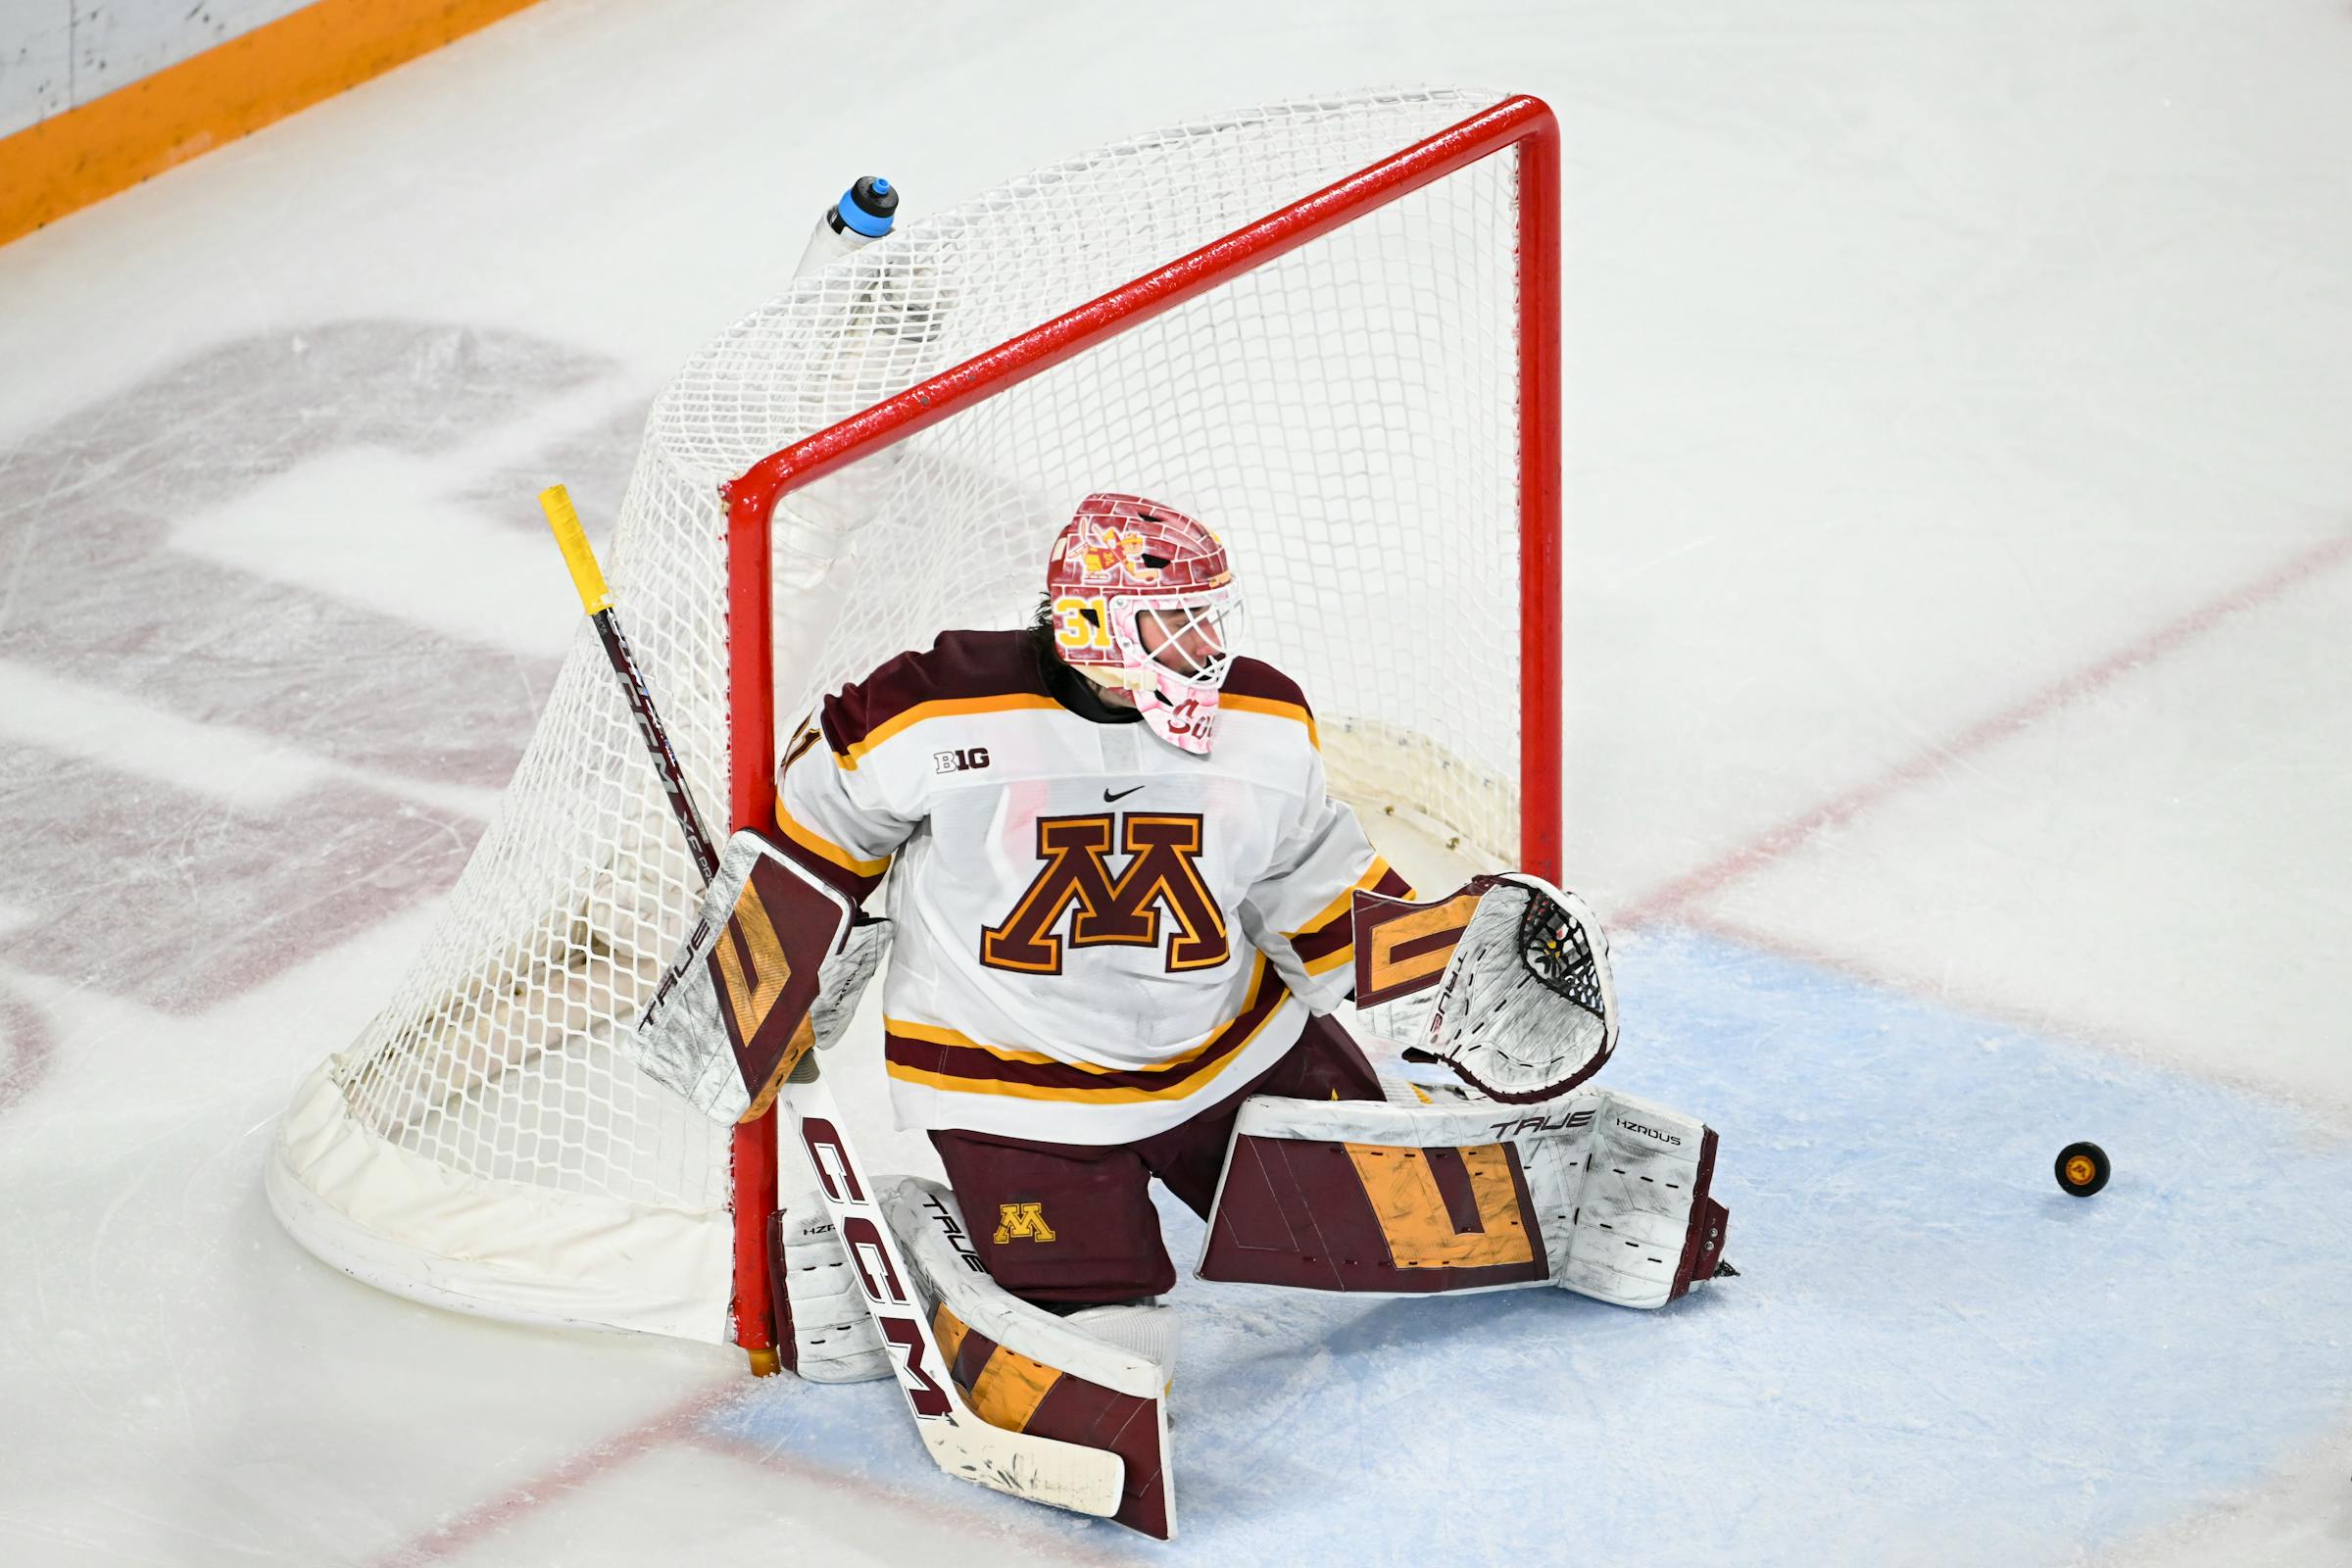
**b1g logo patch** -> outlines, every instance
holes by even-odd
[[[1056,1241],[1056,1232],[1046,1222],[1040,1201],[1016,1201],[1000,1204],[1000,1223],[992,1239],[996,1245],[1006,1245],[1015,1240],[1027,1240],[1043,1244]]]
[[[961,771],[988,768],[991,763],[990,752],[984,746],[934,753],[935,773],[944,774]]]

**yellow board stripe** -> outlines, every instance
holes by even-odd
[[[320,0],[81,105],[45,119],[0,141],[0,243],[7,242],[384,73],[535,2],[530,0]]]
[[[1253,713],[1292,719],[1304,725],[1308,732],[1310,744],[1320,751],[1319,732],[1310,711],[1301,705],[1277,699],[1253,697],[1222,692],[1219,697],[1219,710]]]
[[[854,771],[872,750],[912,725],[931,718],[1032,710],[1060,710],[1060,705],[1049,696],[1018,693],[969,698],[941,699],[914,704],[876,726],[835,758],[842,768]]]

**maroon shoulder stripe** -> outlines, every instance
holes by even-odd
[[[1270,664],[1250,657],[1236,658],[1220,690],[1238,696],[1294,704],[1304,710],[1308,707],[1306,699],[1297,682]]]
[[[843,756],[893,717],[928,702],[1019,694],[1047,695],[1028,632],[1016,631],[953,631],[942,633],[927,650],[898,654],[862,680],[849,684],[820,704],[820,722],[829,748]]]

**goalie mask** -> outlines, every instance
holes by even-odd
[[[1066,663],[1099,683],[1129,691],[1152,732],[1190,754],[1206,755],[1213,740],[1220,688],[1232,664],[1241,602],[1223,543],[1203,525],[1173,509],[1131,495],[1099,492],[1084,499],[1052,547],[1047,581],[1056,651]]]

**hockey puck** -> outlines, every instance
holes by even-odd
[[[2105,1152],[2094,1143],[2082,1142],[2068,1145],[2056,1157],[2054,1172],[2059,1187],[2071,1196],[2086,1199],[2103,1189],[2111,1176],[2111,1163]]]

